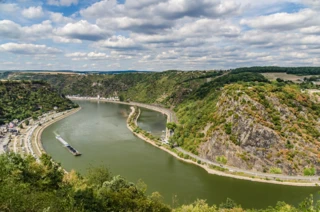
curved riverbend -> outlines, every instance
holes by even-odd
[[[127,128],[126,123],[127,117],[130,112],[129,106],[117,104],[102,103],[83,101],[78,103],[83,107],[81,111],[49,126],[43,133],[42,138],[45,150],[57,161],[61,162],[62,166],[68,170],[74,169],[84,174],[86,173],[86,169],[91,166],[107,166],[115,174],[119,174],[134,182],[141,178],[148,186],[148,192],[155,191],[159,191],[164,197],[166,203],[171,204],[173,195],[177,195],[180,204],[192,202],[198,198],[207,199],[210,204],[219,204],[228,197],[233,199],[244,207],[249,208],[253,207],[258,208],[274,205],[277,201],[285,201],[292,204],[296,204],[301,201],[311,193],[318,197],[317,193],[319,189],[314,187],[295,187],[262,183],[258,183],[213,175],[208,175],[206,171],[197,166],[194,166],[176,159],[170,155],[147,143],[143,142],[132,134]],[[84,154],[80,157],[74,157],[66,150],[57,141],[53,132],[57,132],[73,146]],[[156,120],[160,119],[157,112],[149,111],[154,114]],[[145,115],[142,110],[141,119],[137,122],[143,122]],[[165,116],[162,116],[162,126],[165,126]]]
[[[294,186],[319,186],[319,177],[315,176],[314,177],[294,176],[279,175],[249,171],[240,169],[235,167],[230,167],[225,165],[222,167],[228,170],[234,170],[231,172],[225,172],[210,168],[209,164],[220,167],[222,165],[202,158],[184,150],[181,148],[175,148],[175,150],[157,145],[155,142],[149,139],[145,136],[134,133],[137,136],[143,140],[165,151],[179,159],[185,162],[194,164],[205,169],[209,174],[213,174],[221,176],[230,177],[238,179],[267,183],[287,185]],[[145,104],[136,102],[126,102],[110,101],[102,99],[98,101],[106,102],[124,104],[128,105],[141,107],[160,112],[161,113],[167,115],[167,122],[176,122],[177,119],[172,111],[168,109],[152,105]],[[193,160],[187,159],[182,158],[178,156],[176,152],[180,152],[194,159]],[[169,137],[169,132],[166,128],[166,139],[170,138]],[[76,100],[88,100],[81,98],[70,98]],[[96,98],[91,98],[91,100],[96,101]],[[133,129],[130,129],[128,125],[128,127],[133,133]],[[201,163],[197,163],[196,161],[201,161]],[[240,172],[242,174],[236,174]],[[131,118],[129,116],[128,120]]]

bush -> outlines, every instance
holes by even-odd
[[[225,130],[226,134],[230,135],[232,132],[232,123],[226,123],[225,126]]]
[[[272,167],[271,169],[270,167],[270,173],[277,174],[282,174],[282,170],[281,169],[276,167]]]
[[[307,176],[314,176],[316,173],[316,171],[314,167],[310,167],[312,168],[305,168],[304,171],[304,175]]]
[[[223,164],[227,164],[227,158],[224,156],[217,156],[216,159],[216,161]]]

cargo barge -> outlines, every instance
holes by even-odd
[[[75,156],[79,156],[82,154],[79,152],[70,145],[59,135],[57,135],[56,138],[58,140],[69,150],[69,152]]]

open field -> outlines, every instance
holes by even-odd
[[[289,80],[297,83],[301,83],[305,77],[311,77],[311,75],[307,75],[301,76],[291,74],[283,73],[262,73],[267,79],[273,81],[277,79],[278,78],[280,78],[284,80]]]

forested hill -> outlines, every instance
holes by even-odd
[[[167,72],[149,73],[130,73],[111,75],[102,75],[96,74],[82,75],[74,74],[70,75],[62,74],[46,74],[24,73],[14,73],[9,76],[10,79],[25,80],[31,79],[47,81],[61,93],[68,95],[95,96],[99,95],[105,97],[117,95],[121,97],[124,100],[131,99],[129,100],[150,103],[156,103],[169,106],[178,104],[201,85],[224,73],[223,72],[207,71],[193,71],[189,72],[177,71],[165,71]]]
[[[77,106],[69,100],[63,96],[58,94],[48,83],[43,82],[25,81],[21,82],[17,81],[0,81],[0,124],[6,122],[12,121],[13,119],[17,119],[22,120],[26,118],[33,117],[35,118],[42,114],[52,110],[56,107],[58,111],[63,111]]]

